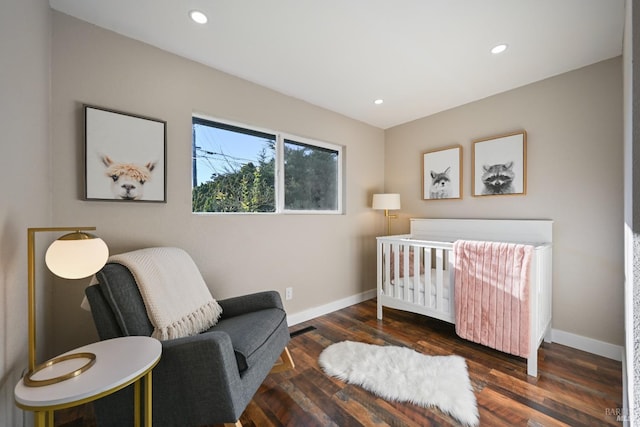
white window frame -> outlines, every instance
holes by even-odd
[[[255,214],[259,215],[264,214],[270,215],[277,214],[303,214],[312,215],[316,214],[335,215],[339,215],[343,214],[343,190],[344,176],[343,163],[344,151],[342,146],[309,138],[301,137],[296,135],[248,125],[238,122],[221,119],[199,114],[192,114],[192,123],[194,118],[236,127],[252,131],[275,135],[276,139],[275,162],[275,181],[274,185],[275,203],[275,212],[191,212],[194,214],[222,214],[227,215],[240,214],[244,215],[249,214]],[[289,140],[293,142],[297,142],[311,146],[338,152],[337,167],[337,206],[336,210],[293,210],[285,208],[284,151],[284,140]],[[193,145],[193,138],[190,143]]]
[[[301,137],[291,134],[277,133],[276,152],[276,172],[277,178],[276,187],[276,211],[281,213],[290,214],[343,214],[343,147],[338,145],[307,138]],[[314,147],[335,151],[338,153],[337,166],[337,206],[336,210],[291,210],[285,208],[285,202],[284,155],[284,144],[285,140],[289,140],[293,142],[297,142]]]

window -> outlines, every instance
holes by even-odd
[[[192,161],[192,212],[275,212],[275,151],[276,135],[211,121],[193,118]]]
[[[338,181],[334,178],[338,177],[339,151],[302,143],[284,138],[284,145],[284,210],[307,210],[334,211],[338,209]]]
[[[342,148],[335,145],[248,127],[193,117],[192,162],[192,212],[227,212],[340,213],[342,209]]]

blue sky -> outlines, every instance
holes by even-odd
[[[248,162],[258,163],[259,156],[262,149],[267,147],[267,142],[264,138],[196,124],[195,129],[195,137],[197,149],[196,154],[197,184],[210,180],[213,173],[221,174],[233,170],[237,170]],[[273,156],[273,151],[267,149],[266,156]]]

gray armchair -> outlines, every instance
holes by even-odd
[[[285,313],[279,294],[273,290],[218,301],[223,310],[221,318],[215,326],[197,335],[162,342],[162,357],[153,371],[153,421],[155,426],[198,426],[224,423],[240,427],[239,418],[259,387],[270,372],[294,367],[286,346],[290,338]],[[154,329],[147,316],[143,300],[131,272],[122,264],[108,263],[96,275],[99,284],[88,287],[85,292],[91,307],[92,315],[101,340],[123,336],[140,335],[150,336]],[[133,390],[131,386],[93,403],[99,427],[133,425]]]

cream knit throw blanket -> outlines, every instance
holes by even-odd
[[[216,324],[223,311],[210,292],[196,265],[188,253],[181,249],[170,247],[156,247],[143,249],[111,256],[108,262],[121,264],[128,268],[135,279],[145,304],[148,316],[154,328],[152,337],[162,340],[166,340],[198,334]]]

